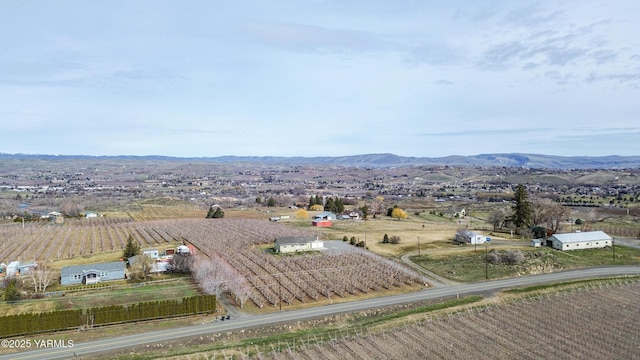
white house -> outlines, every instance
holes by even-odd
[[[605,233],[601,231],[591,231],[587,232],[579,232],[560,234],[555,234],[547,239],[547,243],[551,242],[551,246],[555,249],[564,251],[571,250],[597,248],[602,248],[613,245],[612,244],[613,239]]]
[[[60,281],[61,285],[94,284],[105,281],[125,279],[125,272],[126,264],[122,261],[118,261],[114,262],[100,263],[62,267],[61,272]]]
[[[324,242],[316,238],[287,237],[279,237],[274,242],[274,251],[281,253],[287,253],[305,251],[318,250],[324,248]]]
[[[471,244],[481,244],[486,242],[487,241],[487,237],[484,236],[476,233],[470,232],[469,234],[468,232],[469,242]]]

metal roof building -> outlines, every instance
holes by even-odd
[[[587,249],[594,248],[602,248],[613,245],[612,244],[613,239],[605,233],[601,231],[592,231],[588,232],[579,232],[560,234],[555,234],[548,238],[548,241],[551,241],[551,245],[555,249],[564,251],[569,250]]]

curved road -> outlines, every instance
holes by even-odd
[[[262,315],[244,315],[240,318],[168,330],[150,332],[75,344],[72,348],[34,349],[24,352],[0,356],[0,360],[51,359],[72,359],[99,353],[106,353],[143,344],[157,343],[187,337],[197,336],[254,327],[262,327],[284,322],[303,320],[385,306],[417,302],[454,296],[498,291],[502,289],[579,279],[628,275],[640,275],[640,266],[621,266],[619,267],[600,267],[505,279],[476,283],[426,289],[418,292],[363,300],[346,303],[328,305],[299,310],[286,311]]]

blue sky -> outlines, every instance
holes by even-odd
[[[0,153],[87,155],[162,155],[188,157],[235,155],[270,156],[336,156],[377,153],[424,157],[522,152],[569,156],[640,155],[640,2],[631,0],[497,1],[333,1],[311,0],[287,1],[18,1],[0,0]]]

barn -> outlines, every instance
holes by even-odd
[[[578,232],[559,234],[555,234],[547,238],[547,243],[551,245],[554,249],[565,251],[572,250],[596,248],[602,248],[613,245],[612,244],[613,239],[605,233],[601,231],[591,231],[587,232]]]
[[[329,220],[315,219],[312,221],[312,225],[318,227],[330,227],[332,226],[332,222]]]

